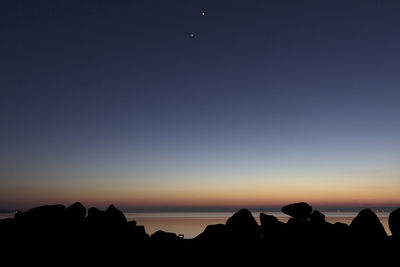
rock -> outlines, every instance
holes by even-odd
[[[124,214],[120,210],[116,209],[114,205],[110,205],[106,211],[108,219],[109,219],[112,224],[126,224],[127,222],[127,220]]]
[[[112,205],[110,205],[106,211],[102,211],[94,207],[90,208],[89,207],[88,213],[87,220],[89,224],[99,225],[116,226],[123,225],[127,223],[127,222],[126,218],[122,212],[117,209]]]
[[[307,239],[308,236],[310,231],[310,224],[307,220],[296,218],[290,218],[287,223],[287,226],[289,235],[298,240],[303,240]]]
[[[79,202],[77,202],[73,204],[66,209],[66,213],[68,220],[69,223],[81,223],[85,220],[86,216],[86,208]]]
[[[260,215],[260,219],[263,237],[267,239],[272,239],[276,240],[280,239],[285,238],[287,227],[286,223],[281,222],[274,216],[261,213]]]
[[[11,218],[6,218],[4,219],[0,219],[0,228],[3,229],[5,229],[2,227],[7,227],[11,226],[14,222],[15,219]]]
[[[379,240],[384,239],[388,236],[378,217],[372,210],[368,209],[363,209],[365,210],[360,211],[358,215],[354,218],[350,225],[350,230],[353,235],[357,238],[361,240]]]
[[[21,217],[23,213],[22,211],[18,210],[17,210],[14,215],[14,219],[18,219],[21,218]]]
[[[325,215],[320,212],[316,210],[314,210],[311,215],[310,218],[310,223],[317,224],[326,222],[325,221]]]
[[[306,220],[311,217],[312,208],[310,205],[304,202],[299,202],[301,203],[295,203],[285,206],[282,208],[282,212],[297,219]]]
[[[128,222],[127,223],[127,234],[130,241],[135,242],[140,242],[148,239],[148,234],[146,234],[144,226],[138,226],[136,223],[136,221],[130,221]]]
[[[39,247],[42,246],[47,249],[54,248],[50,244],[64,238],[66,234],[65,229],[68,224],[66,218],[66,208],[62,205],[47,205],[33,208],[24,212],[15,213],[15,223],[17,240],[24,240],[24,244],[28,244]]]
[[[44,227],[54,227],[65,223],[66,214],[66,210],[65,206],[61,205],[48,205],[44,206],[41,206],[33,208],[25,212],[17,212],[14,217],[19,224],[27,224],[39,226]]]
[[[88,209],[87,222],[90,224],[99,225],[97,224],[102,224],[106,223],[107,219],[106,220],[106,215],[105,211],[102,211],[96,208],[96,207],[92,207]]]
[[[398,208],[390,213],[389,218],[389,227],[394,238],[400,238],[400,208]]]
[[[4,238],[6,237],[10,237],[12,234],[13,229],[14,231],[15,225],[15,219],[13,218],[7,218],[3,219],[0,219],[0,235],[2,238],[3,239],[2,242],[4,242]]]
[[[160,230],[158,230],[158,231],[151,235],[150,239],[153,241],[160,242],[168,242],[175,241],[179,240],[179,237],[174,233],[167,232]]]
[[[341,239],[343,240],[347,240],[349,236],[350,232],[350,228],[347,224],[339,222],[335,222],[337,223],[334,223],[332,229],[334,237],[339,240]]]
[[[260,228],[256,221],[250,212],[246,209],[242,209],[237,212],[232,216],[228,219],[225,225],[229,233],[235,237],[242,239],[242,238],[249,239],[260,238]]]
[[[147,237],[148,237],[147,232],[146,234],[145,227],[140,225],[135,227],[136,231],[136,234],[141,235]]]
[[[325,215],[320,212],[316,210],[314,210],[311,215],[310,218],[309,222],[310,228],[309,226],[310,232],[310,239],[314,240],[315,244],[320,244],[328,242],[331,242],[334,237],[334,231],[333,226],[332,224],[325,221]]]
[[[268,227],[276,225],[279,221],[278,220],[275,216],[271,215],[266,215],[268,214],[261,213],[260,216],[260,220],[262,228],[268,228]]]
[[[222,241],[226,240],[227,236],[227,229],[225,225],[223,224],[216,224],[214,225],[208,225],[203,232],[194,238],[195,240],[206,241],[211,241],[213,242],[218,241]]]

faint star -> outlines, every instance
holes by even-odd
[[[207,15],[206,14],[206,12],[204,11],[200,14],[203,16]]]
[[[192,39],[193,37],[194,39],[195,35],[194,33],[190,33],[189,35]]]

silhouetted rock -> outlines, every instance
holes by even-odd
[[[268,227],[276,225],[278,223],[278,219],[274,216],[273,215],[269,215],[262,213],[260,213],[260,220],[262,228],[268,228]]]
[[[357,239],[364,240],[377,240],[386,238],[387,234],[384,229],[378,217],[372,210],[368,209],[363,209],[365,210],[360,211],[358,215],[354,218],[350,225],[350,229],[352,233]]]
[[[108,226],[117,226],[122,225],[127,223],[127,222],[126,218],[122,212],[117,209],[112,205],[110,205],[106,211],[102,211],[94,207],[89,208],[88,213],[87,220],[89,224]]]
[[[25,212],[17,212],[14,217],[19,224],[29,224],[38,226],[39,225],[45,227],[52,227],[61,224],[65,223],[66,214],[66,210],[65,206],[61,205],[48,205],[44,206],[40,206],[29,210]]]
[[[310,218],[310,223],[316,224],[325,222],[325,215],[320,212],[316,210],[314,210],[311,215]]]
[[[141,225],[135,227],[136,231],[137,234],[140,235],[145,236],[143,237],[148,237],[148,235],[145,230],[145,227]]]
[[[216,224],[214,225],[208,225],[203,232],[196,237],[194,238],[197,240],[206,241],[210,241],[214,242],[217,241],[221,241],[226,240],[228,232],[226,226],[223,224]]]
[[[279,221],[275,216],[262,213],[260,215],[260,219],[263,237],[267,239],[272,239],[276,240],[279,238],[284,238],[286,234],[287,226],[285,223]]]
[[[7,227],[12,224],[14,223],[14,219],[12,218],[7,218],[3,219],[0,219],[0,227]]]
[[[400,208],[398,208],[390,213],[389,218],[389,227],[393,236],[393,237],[400,238]]]
[[[146,234],[144,226],[138,226],[136,225],[136,221],[130,221],[126,223],[127,229],[127,234],[130,241],[131,242],[138,242],[146,240],[149,238],[148,234]]]
[[[93,262],[92,255],[102,255],[93,260],[99,265],[107,258],[113,261],[120,258],[122,263],[127,263],[134,252],[135,261],[139,262],[138,258],[148,260],[148,265],[169,262],[174,263],[177,259],[186,262],[195,259],[206,265],[217,257],[222,265],[234,265],[240,263],[246,265],[261,265],[259,255],[272,255],[279,259],[283,257],[290,263],[296,265],[303,264],[314,265],[314,260],[309,256],[311,252],[321,258],[337,259],[337,265],[350,257],[352,265],[366,265],[370,262],[369,257],[374,255],[379,261],[387,256],[394,261],[400,248],[399,225],[400,208],[394,211],[389,215],[389,224],[394,236],[388,238],[377,216],[369,209],[361,211],[349,226],[342,223],[331,224],[325,221],[325,216],[318,211],[310,212],[311,206],[305,203],[296,203],[283,208],[291,217],[287,223],[280,222],[275,216],[260,213],[261,228],[248,210],[243,209],[232,215],[224,224],[208,225],[203,232],[193,239],[182,239],[174,233],[158,231],[149,237],[143,226],[138,226],[135,221],[127,222],[125,215],[111,204],[106,210],[90,208],[85,219],[86,210],[81,203],[75,203],[66,209],[63,205],[43,206],[16,213],[14,218],[0,220],[0,247],[6,256],[12,253],[19,255],[42,255],[44,250],[49,256],[44,259],[57,259],[64,258],[72,264],[82,257],[86,257],[87,262]],[[248,261],[253,258],[254,262]]]
[[[95,207],[92,207],[88,209],[87,222],[90,224],[102,224],[106,223],[107,219],[106,218],[107,216],[105,211],[102,211]]]
[[[260,213],[260,218],[261,226],[264,231],[268,230],[269,231],[275,231],[282,230],[282,228],[286,226],[286,224],[282,222],[279,221],[275,216],[262,213]]]
[[[86,216],[86,208],[79,202],[77,202],[71,205],[72,206],[67,207],[66,212],[67,217],[69,222],[74,223],[81,223],[85,220]]]
[[[334,238],[339,241],[340,240],[347,242],[347,241],[350,236],[350,229],[349,225],[339,222],[337,222],[333,224],[332,229],[332,233]]]
[[[6,235],[11,234],[10,231],[14,230],[15,224],[15,219],[11,218],[7,218],[5,219],[1,219],[0,222],[0,236],[3,237]]]
[[[311,217],[312,208],[310,205],[304,202],[299,202],[301,203],[295,203],[285,206],[282,208],[282,212],[297,219],[306,220]]]
[[[108,219],[110,220],[110,223],[115,224],[123,224],[127,223],[127,220],[124,214],[120,210],[116,209],[114,205],[110,205],[106,211]]]
[[[291,229],[292,233],[294,231],[300,233],[304,233],[304,232],[309,225],[309,223],[307,220],[296,218],[290,218],[287,223],[288,228]]]
[[[150,236],[150,238],[152,241],[161,242],[175,241],[179,240],[179,237],[174,233],[167,232],[160,230],[159,230]]]
[[[251,212],[246,209],[242,209],[237,212],[227,220],[226,225],[228,232],[238,238],[249,238],[251,239],[260,237],[260,228],[256,221],[252,215]]]
[[[311,215],[309,222],[310,235],[310,239],[311,239],[318,244],[329,242],[332,242],[333,237],[334,233],[333,225],[332,224],[325,221],[325,215],[320,212],[316,210],[314,210]]]

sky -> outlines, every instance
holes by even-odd
[[[306,201],[316,207],[400,206],[400,6],[398,1],[372,0],[299,1],[281,0],[158,1],[154,0],[122,1],[5,0],[0,2],[0,208],[24,209],[38,205],[57,203],[70,204],[78,200],[87,205],[104,207],[111,203],[125,210],[208,209],[247,207],[279,207],[293,202]]]

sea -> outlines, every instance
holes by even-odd
[[[124,213],[129,222],[133,220],[137,222],[137,225],[144,225],[147,234],[152,234],[159,230],[170,232],[182,235],[186,238],[193,238],[203,232],[207,225],[216,224],[224,224],[229,217],[233,215],[233,212],[126,212]],[[349,212],[322,212],[326,217],[326,221],[332,223],[341,222],[349,225],[358,212]],[[281,212],[256,211],[258,212],[251,212],[260,225],[259,214],[262,212],[276,217],[283,222],[287,222],[290,217]],[[391,234],[388,224],[388,217],[390,213],[377,211],[376,213],[387,233],[391,236]],[[14,213],[0,213],[0,219],[9,218],[13,217]]]

